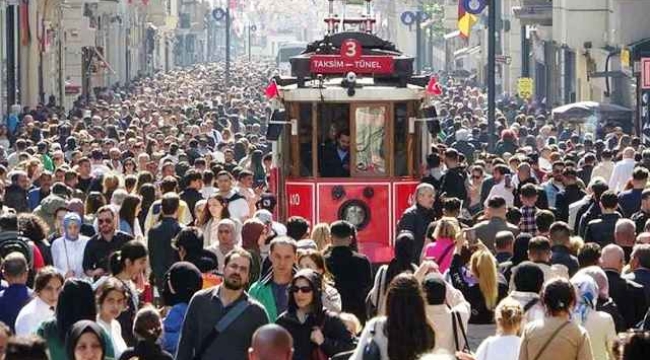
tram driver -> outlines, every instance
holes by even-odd
[[[340,129],[337,133],[335,142],[327,144],[323,150],[323,154],[321,166],[321,176],[326,177],[350,177],[350,133],[348,129]]]

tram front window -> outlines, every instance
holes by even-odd
[[[348,129],[336,130],[335,141],[324,144],[322,149],[323,153],[321,165],[321,176],[326,177],[350,177],[350,134]]]
[[[318,104],[318,138],[319,142],[318,155],[318,161],[319,173],[321,177],[350,177],[351,147],[350,125],[349,121],[350,115],[350,104]]]

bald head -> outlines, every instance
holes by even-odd
[[[293,340],[289,332],[282,327],[274,324],[268,324],[261,327],[253,334],[251,348],[249,348],[249,360],[288,360],[292,359],[293,353]]]
[[[601,252],[601,259],[600,257],[601,264],[602,269],[613,269],[621,272],[624,265],[625,254],[623,250],[619,245],[611,244],[604,247]]]
[[[623,247],[631,247],[635,244],[636,230],[636,225],[632,220],[625,218],[617,220],[615,227],[615,243]]]

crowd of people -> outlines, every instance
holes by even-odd
[[[274,68],[268,63],[236,62],[232,82],[227,87],[221,64],[200,65],[135,81],[126,88],[103,91],[92,101],[79,100],[67,115],[48,104],[32,110],[15,108],[0,129],[0,250],[2,277],[0,300],[0,350],[7,359],[98,360],[110,359],[393,360],[441,359],[520,360],[572,359],[625,360],[650,358],[650,190],[648,186],[650,153],[639,140],[609,125],[596,134],[582,134],[549,118],[543,104],[503,97],[495,126],[500,135],[487,133],[485,94],[461,81],[449,80],[437,104],[441,131],[427,158],[426,171],[414,195],[415,203],[399,219],[393,260],[376,268],[358,249],[355,226],[346,221],[312,224],[301,216],[277,221],[278,199],[266,187],[273,157],[265,133],[270,108],[262,92]],[[496,144],[494,152],[486,148],[491,136]]]

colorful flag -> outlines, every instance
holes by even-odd
[[[478,20],[476,16],[467,12],[464,5],[464,0],[458,0],[458,29],[460,32],[461,36],[465,38],[469,38],[471,30],[473,26]]]
[[[279,96],[279,92],[277,84],[275,80],[271,80],[271,82],[267,87],[265,90],[265,95],[267,99],[271,99],[275,98]]]
[[[433,76],[431,76],[427,86],[426,89],[426,93],[431,95],[438,96],[442,95],[442,89],[441,85],[437,82],[437,79]]]

